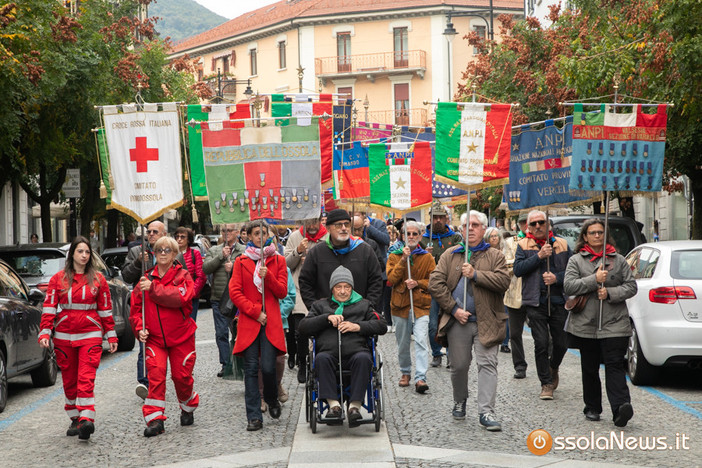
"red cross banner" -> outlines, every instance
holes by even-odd
[[[179,120],[176,103],[164,103],[159,111],[159,104],[144,104],[143,111],[138,111],[134,105],[111,106],[103,107],[105,131],[112,175],[114,180],[112,191],[111,206],[131,216],[141,224],[145,224],[170,210],[183,204],[183,196]]]

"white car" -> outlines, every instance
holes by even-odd
[[[685,366],[698,369],[702,366],[702,241],[668,241],[638,245],[626,258],[631,267],[638,286],[638,293],[626,301],[632,324],[633,331],[627,352],[628,372],[631,381],[636,385],[653,384],[662,366]]]

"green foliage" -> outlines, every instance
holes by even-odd
[[[186,38],[199,34],[215,27],[229,20],[217,14],[202,6],[193,0],[159,0],[150,4],[149,9],[149,15],[159,17],[156,27],[156,29],[162,38],[170,37],[173,42],[178,42]]]

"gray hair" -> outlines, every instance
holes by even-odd
[[[474,210],[470,210],[470,215],[471,217],[475,216],[478,220],[481,225],[485,228],[488,226],[488,221],[487,216],[483,213],[479,211]]]
[[[527,218],[527,224],[529,224],[532,217],[538,215],[543,215],[545,220],[549,221],[548,220],[548,217],[546,213],[542,211],[538,210],[533,210],[529,212]]]
[[[490,244],[490,239],[489,241],[490,236],[494,233],[497,233],[499,237],[499,244],[497,248],[501,251],[503,251],[504,247],[504,239],[501,232],[500,232],[498,228],[494,227],[488,227],[484,235],[484,241]]]
[[[408,221],[406,224],[406,229],[413,228],[417,230],[421,236],[424,234],[425,230],[425,226],[422,224],[416,221]]]

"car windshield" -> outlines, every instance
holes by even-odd
[[[609,226],[611,234],[618,252],[624,255],[634,248],[635,244],[630,232],[625,225],[621,225],[611,222]],[[558,223],[555,227],[555,235],[562,237],[566,239],[570,248],[573,249],[580,233],[582,225],[586,220],[563,223]]]
[[[58,252],[48,252],[29,252],[15,253],[9,252],[3,253],[3,257],[20,276],[25,277],[32,277],[51,276],[64,268],[65,262],[65,257]]]
[[[702,268],[699,267],[702,263],[702,250],[679,250],[672,252],[670,273],[672,278],[677,279],[693,279],[697,280],[702,279]]]

